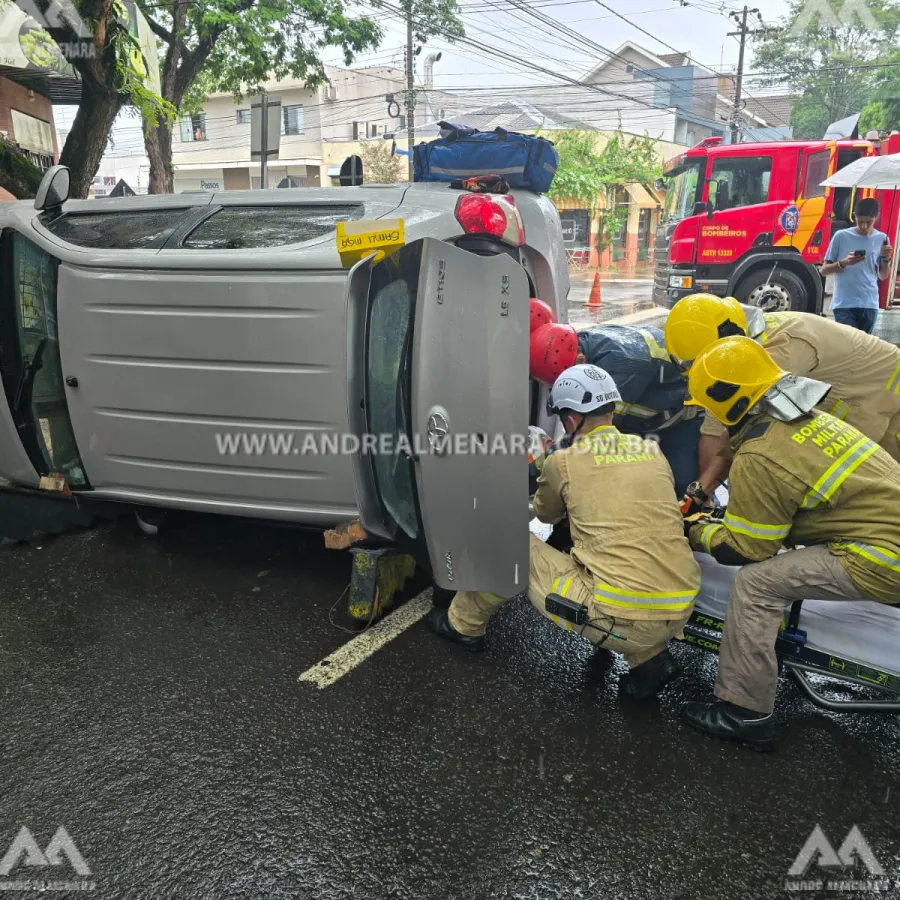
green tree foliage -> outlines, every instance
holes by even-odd
[[[379,45],[382,29],[372,18],[352,15],[342,0],[157,0],[137,0],[151,27],[163,44],[164,56],[161,63],[162,97],[185,114],[197,110],[211,91],[230,91],[237,99],[247,92],[255,92],[271,78],[293,77],[313,88],[326,80],[320,54],[327,47],[339,47],[348,66],[359,53]],[[160,193],[173,191],[171,123],[164,121],[146,128],[146,145],[150,163],[150,192]]]
[[[465,36],[465,29],[459,17],[459,6],[456,0],[395,0],[395,2],[383,2],[383,0],[373,0],[373,6],[391,11],[400,8],[406,18],[412,17],[414,39],[423,44],[433,37],[438,36],[450,41]]]
[[[861,133],[874,129],[887,132],[900,129],[900,51],[896,51],[885,60],[885,66],[877,72],[874,98],[863,109],[860,124]]]
[[[760,40],[756,45],[754,67],[769,76],[763,82],[768,86],[785,86],[802,91],[802,96],[795,106],[792,115],[795,137],[803,139],[821,138],[830,123],[862,111],[877,95],[881,76],[878,65],[891,57],[900,24],[900,6],[893,0],[867,0],[863,7],[869,13],[865,19],[847,0],[821,0],[834,11],[831,16],[815,10],[807,0],[790,0],[788,12],[779,24],[779,31]]]
[[[557,200],[573,200],[583,204],[593,215],[602,208],[597,247],[601,251],[609,247],[627,218],[627,211],[616,204],[617,190],[627,184],[649,185],[663,173],[656,141],[646,136],[642,137],[615,132],[602,149],[598,150],[598,133],[589,131],[569,131],[554,135],[554,143],[561,159],[550,193],[551,198]]]
[[[360,146],[360,155],[363,165],[364,184],[395,184],[405,180],[401,156],[392,155],[389,143],[382,140],[363,141]]]
[[[142,77],[141,69],[146,66],[139,43],[129,32],[126,10],[118,0],[72,0],[67,5],[54,0],[34,0],[34,6],[47,23],[44,31],[61,50],[68,63],[82,78],[82,95],[78,110],[59,161],[70,169],[72,197],[86,197],[101,160],[112,125],[118,113],[124,106],[133,105],[152,123],[173,114],[174,110],[159,97],[148,90]],[[26,51],[47,55],[50,43],[42,38],[39,46],[36,40],[29,41]],[[0,0],[0,7],[8,6],[12,0]]]

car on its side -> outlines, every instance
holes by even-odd
[[[476,194],[431,184],[225,192],[68,201],[68,172],[58,166],[46,176],[37,200],[9,203],[0,208],[0,248],[3,270],[0,304],[0,363],[5,401],[0,403],[0,532],[12,536],[22,516],[39,524],[43,515],[78,521],[94,506],[114,504],[140,510],[191,510],[325,528],[358,516],[369,533],[409,548],[443,586],[510,592],[527,581],[528,479],[522,455],[449,453],[441,437],[525,434],[530,423],[546,427],[545,390],[528,379],[529,296],[539,296],[565,321],[569,283],[559,215],[548,198],[521,190],[507,195]],[[398,219],[404,221],[405,245],[379,261],[370,254],[351,265],[343,263],[337,247],[337,223],[371,224]],[[388,452],[353,452],[354,443],[327,444],[327,437],[389,436]]]

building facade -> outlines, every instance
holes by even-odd
[[[59,151],[51,104],[48,98],[31,88],[5,77],[0,77],[0,136],[18,146],[40,168],[45,170],[58,161]],[[12,195],[0,187],[0,200],[14,200]]]
[[[339,152],[325,147],[338,148],[344,143],[350,149],[355,142],[391,135],[400,123],[389,115],[387,96],[393,94],[402,102],[404,72],[388,67],[374,67],[352,70],[327,66],[328,84],[312,89],[294,80],[273,81],[265,86],[270,97],[279,97],[281,102],[279,158],[269,160],[266,188],[317,186],[330,185],[327,169]],[[231,95],[219,94],[210,97],[199,114],[185,118],[176,125],[173,135],[173,157],[176,191],[257,189],[261,187],[259,162],[251,159],[251,97],[246,97],[236,105]]]

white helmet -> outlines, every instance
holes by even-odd
[[[578,365],[565,370],[559,377],[554,384],[547,402],[547,410],[549,415],[559,415],[561,410],[568,409],[581,413],[587,414],[611,403],[621,403],[622,398],[614,381],[606,370],[591,365]]]

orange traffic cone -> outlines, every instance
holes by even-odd
[[[599,272],[595,273],[595,277],[587,305],[593,307],[597,307],[601,306],[602,301],[601,297],[600,276]]]

